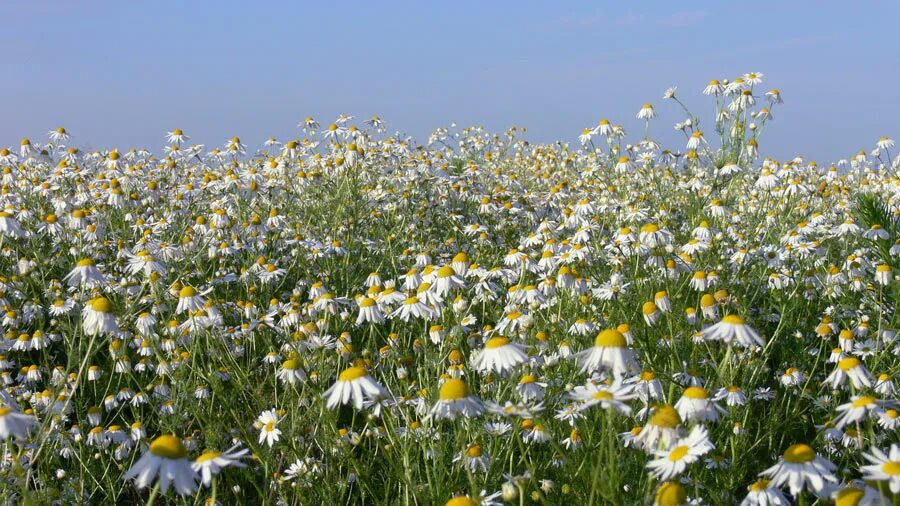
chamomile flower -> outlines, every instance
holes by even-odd
[[[219,452],[212,450],[205,450],[191,465],[192,470],[200,475],[200,481],[204,486],[209,487],[212,482],[213,476],[218,475],[225,467],[235,467],[242,468],[247,466],[240,460],[249,454],[249,450],[240,448],[240,444],[236,444],[229,449],[223,452]]]
[[[336,382],[322,394],[327,400],[325,406],[329,409],[334,409],[340,405],[346,404],[352,401],[354,407],[358,410],[362,410],[365,403],[373,403],[387,398],[391,395],[386,389],[369,375],[365,368],[357,365],[343,370],[339,375]]]
[[[17,238],[26,237],[26,232],[21,227],[18,221],[14,218],[12,213],[8,211],[0,211],[0,235],[8,237]]]
[[[292,385],[306,380],[306,373],[301,366],[298,359],[292,358],[283,362],[275,375],[283,382]]]
[[[191,495],[197,488],[198,476],[187,458],[188,452],[181,440],[177,437],[172,435],[163,435],[156,438],[149,447],[125,475],[125,480],[134,480],[135,486],[139,489],[146,488],[158,479],[160,492],[166,493],[172,486],[179,495]]]
[[[698,425],[693,428],[689,435],[684,438],[674,441],[667,450],[657,450],[653,452],[655,458],[646,465],[651,475],[658,479],[668,480],[684,472],[689,465],[697,461],[703,455],[714,449],[714,445],[710,442],[707,431],[704,427]]]
[[[78,261],[75,267],[62,279],[71,287],[83,286],[89,288],[107,285],[108,281],[96,266],[95,261],[89,258],[85,258]]]
[[[255,425],[260,431],[259,440],[259,444],[263,444],[265,442],[269,447],[273,446],[275,442],[279,441],[282,431],[276,427],[280,420],[280,419],[273,408],[272,410],[267,410],[262,412],[257,419]]]
[[[826,459],[818,455],[814,449],[808,445],[801,443],[790,446],[776,464],[759,474],[770,479],[772,486],[779,487],[787,485],[792,496],[796,497],[805,489],[815,494],[820,494],[827,486],[837,483],[837,477],[833,474],[837,467]]]
[[[656,115],[655,111],[652,105],[648,103],[649,104],[644,104],[637,114],[637,119],[646,119],[648,120],[654,118]]]
[[[638,371],[639,367],[634,357],[634,352],[627,345],[627,339],[622,333],[614,329],[607,329],[600,332],[594,342],[594,346],[580,352],[575,355],[580,364],[581,373],[608,370],[620,377],[632,372]]]
[[[830,385],[832,389],[836,389],[844,384],[848,379],[855,389],[872,387],[873,381],[871,375],[863,363],[857,357],[848,357],[839,361],[836,368],[825,378],[825,384]]]
[[[853,396],[850,402],[841,405],[836,408],[840,414],[834,419],[836,427],[840,429],[849,424],[856,424],[868,418],[878,418],[884,412],[884,408],[893,404],[891,401],[884,401],[868,395]]]
[[[471,473],[480,472],[487,472],[490,462],[489,454],[478,443],[472,443],[463,451],[462,451],[453,458],[453,463],[462,463]]]
[[[37,419],[34,416],[17,412],[12,406],[4,404],[0,401],[0,440],[6,440],[10,438],[17,439],[24,439],[37,423]]]
[[[483,348],[475,353],[471,361],[471,365],[478,371],[482,373],[494,372],[503,373],[527,361],[528,357],[523,346],[513,342],[509,338],[501,336],[495,336],[486,341]]]
[[[459,416],[466,418],[473,418],[482,414],[485,409],[480,399],[470,394],[468,386],[463,380],[455,378],[449,378],[441,385],[438,400],[432,408],[430,412],[431,416],[439,420],[447,419],[454,420]]]
[[[679,427],[682,423],[682,419],[677,409],[670,405],[665,405],[656,406],[640,433],[635,438],[635,442],[641,447],[651,452],[660,448],[668,448],[675,439],[679,438]]]
[[[761,347],[765,345],[764,340],[748,325],[742,317],[730,314],[725,316],[718,322],[708,327],[703,330],[703,335],[705,339],[713,341],[720,341],[726,344],[733,344],[740,347],[753,347],[757,346]]]
[[[384,314],[378,306],[376,301],[369,297],[363,297],[358,301],[359,309],[359,313],[356,320],[356,325],[361,325],[366,322],[371,323],[383,323],[385,318]]]
[[[208,294],[210,290],[202,292],[193,287],[188,285],[181,288],[178,293],[178,303],[175,312],[177,314],[204,309],[207,302],[204,295]]]
[[[789,506],[790,502],[777,487],[770,486],[771,481],[767,479],[759,479],[748,487],[748,493],[741,502],[739,506]]]
[[[106,298],[101,296],[91,300],[83,307],[82,314],[83,329],[87,335],[114,335],[118,333],[119,329],[113,309],[112,303]]]
[[[632,386],[618,382],[614,382],[610,384],[601,384],[597,385],[592,383],[577,387],[572,391],[570,395],[573,399],[581,402],[579,409],[586,409],[599,405],[602,409],[611,410],[627,415],[631,413],[631,408],[626,401],[633,399],[636,395]]]
[[[886,482],[891,492],[895,494],[900,493],[900,446],[892,444],[887,453],[876,447],[870,448],[869,452],[863,453],[863,457],[871,464],[864,465],[859,468],[866,480]]]
[[[714,400],[710,398],[708,392],[705,388],[698,386],[691,386],[685,390],[675,406],[682,419],[704,422],[717,422],[722,416],[727,414],[727,411],[720,407]]]

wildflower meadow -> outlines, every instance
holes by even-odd
[[[897,308],[900,297],[900,161],[888,136],[842,161],[766,158],[766,127],[779,112],[783,95],[755,71],[736,78],[686,84],[633,111],[645,128],[631,133],[607,118],[573,136],[572,143],[533,144],[522,127],[499,133],[450,125],[418,140],[395,133],[380,117],[300,121],[295,139],[270,139],[260,146],[247,146],[236,136],[218,147],[191,144],[190,132],[172,129],[151,149],[81,149],[77,132],[59,128],[0,151],[0,304],[3,310],[0,346],[0,499],[4,504],[549,505],[900,505],[900,408],[894,376],[900,373]],[[663,147],[653,137],[673,126],[656,122],[662,106],[679,111],[681,144]],[[688,110],[681,94],[705,95],[704,110]]]

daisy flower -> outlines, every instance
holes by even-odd
[[[834,473],[837,466],[817,454],[815,450],[808,445],[801,443],[790,446],[776,464],[759,474],[771,480],[771,485],[777,487],[788,485],[790,494],[796,498],[805,489],[815,494],[821,494],[829,484],[836,484],[838,480]]]
[[[678,429],[682,422],[682,419],[677,410],[672,405],[660,405],[654,409],[648,421],[644,426],[641,431],[635,438],[635,442],[641,447],[649,451],[653,451],[659,448],[666,448],[670,447],[671,443],[679,437],[679,433]]]
[[[887,453],[876,447],[870,448],[869,452],[863,453],[863,457],[871,464],[861,466],[860,469],[865,480],[880,481],[887,482],[888,486],[892,493],[896,494],[900,493],[900,446],[893,443]]]
[[[269,447],[273,446],[275,442],[279,441],[282,431],[276,427],[279,420],[279,418],[274,409],[268,410],[262,412],[257,419],[255,425],[260,431],[259,444],[267,443]]]
[[[627,339],[622,333],[614,329],[608,329],[600,332],[594,341],[594,346],[575,354],[576,359],[581,363],[580,369],[582,373],[604,370],[609,370],[618,376],[623,376],[631,372],[641,370],[635,359],[633,350],[627,347]]]
[[[617,381],[607,385],[602,384],[596,385],[590,383],[584,386],[579,386],[574,389],[570,395],[574,400],[581,401],[581,405],[579,409],[587,409],[598,404],[602,409],[611,409],[626,415],[630,414],[631,408],[625,401],[631,400],[637,395],[631,385],[625,385]]]
[[[209,450],[204,451],[190,466],[195,472],[200,474],[200,479],[202,484],[207,487],[211,486],[213,476],[219,474],[223,468],[231,466],[241,468],[247,466],[239,460],[249,454],[249,449],[240,449],[240,444],[236,444],[224,452],[220,452]]]
[[[89,288],[106,285],[108,283],[106,279],[96,266],[94,260],[89,258],[80,259],[75,266],[63,279],[70,287],[84,286]]]
[[[748,493],[741,502],[739,506],[789,506],[790,502],[777,487],[770,486],[770,480],[766,479],[759,479],[748,487]]]
[[[682,419],[704,422],[709,421],[714,422],[718,421],[720,417],[727,414],[727,411],[722,408],[713,400],[709,398],[708,392],[705,388],[698,386],[691,386],[685,390],[675,406]]]
[[[764,340],[748,325],[742,317],[730,314],[725,316],[718,322],[708,327],[702,331],[705,339],[716,341],[721,341],[729,345],[733,343],[740,347],[752,347],[757,346],[761,347],[765,345]]]
[[[849,379],[852,386],[857,389],[871,387],[873,383],[872,376],[861,360],[855,357],[848,357],[839,361],[836,368],[828,375],[824,381],[825,385],[830,385],[832,389],[837,389],[845,383]]]
[[[455,420],[457,416],[461,415],[466,418],[471,418],[476,417],[482,414],[484,410],[481,400],[470,394],[468,386],[463,380],[456,378],[451,378],[446,380],[439,390],[439,399],[432,408],[430,412],[431,416],[439,420],[446,419]]]
[[[710,442],[707,431],[704,427],[698,425],[694,427],[688,436],[673,442],[667,450],[657,450],[652,453],[656,458],[650,461],[647,465],[651,475],[658,479],[668,480],[684,472],[687,466],[697,461],[703,455],[714,449],[714,445]]]
[[[836,408],[840,414],[834,420],[835,426],[840,429],[849,424],[855,424],[867,418],[879,418],[883,412],[885,407],[892,404],[892,401],[884,401],[867,395],[861,396],[853,396],[850,402],[841,405]]]
[[[87,335],[100,335],[98,334],[110,335],[119,334],[119,328],[113,313],[113,307],[109,299],[101,296],[90,300],[85,306],[82,311],[82,321],[84,330]]]
[[[134,479],[136,487],[140,489],[148,487],[154,480],[158,479],[161,493],[166,493],[172,485],[179,495],[190,495],[196,490],[198,477],[187,458],[187,450],[180,439],[172,435],[162,435],[155,439],[141,457],[129,470],[124,477],[125,481]]]
[[[33,416],[17,412],[11,406],[0,403],[0,440],[6,440],[10,438],[19,439],[25,438],[33,427],[37,424],[37,419]]]
[[[340,405],[347,404],[352,400],[353,406],[358,410],[362,410],[365,402],[376,402],[387,398],[391,395],[386,389],[369,375],[365,368],[357,365],[344,370],[340,373],[336,382],[326,391],[322,395],[327,398],[326,405],[327,409],[333,409]]]
[[[501,336],[489,338],[485,343],[484,348],[475,352],[471,362],[472,367],[483,374],[491,372],[504,373],[525,362],[528,360],[528,356],[523,346],[513,342],[508,338]]]
[[[292,385],[306,380],[306,374],[298,360],[292,358],[283,362],[276,375],[282,382]]]
[[[362,297],[359,301],[359,313],[356,322],[357,325],[361,325],[366,322],[373,323],[383,323],[385,319],[384,314],[378,306],[376,301],[369,297]]]
[[[178,302],[175,313],[176,314],[204,309],[206,302],[204,295],[210,292],[210,290],[200,292],[192,286],[186,285],[179,290],[178,295]]]
[[[0,233],[4,236],[16,238],[26,237],[26,233],[21,227],[18,221],[14,218],[12,213],[8,211],[0,211]]]

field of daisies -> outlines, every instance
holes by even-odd
[[[665,149],[652,139],[663,130],[650,103],[637,110],[644,131],[630,134],[604,118],[572,143],[531,144],[516,127],[497,135],[478,128],[439,128],[423,144],[389,132],[378,116],[359,124],[344,116],[329,124],[306,118],[296,140],[272,140],[252,149],[235,137],[216,149],[194,144],[180,128],[167,133],[162,149],[84,151],[63,127],[0,151],[0,300],[4,337],[0,342],[0,500],[5,504],[109,504],[448,505],[555,504],[900,505],[900,413],[894,376],[900,373],[897,306],[900,295],[900,163],[887,136],[846,160],[820,165],[809,159],[773,160],[760,154],[765,128],[782,99],[779,90],[764,91],[762,73],[751,73],[694,90],[708,99],[708,111],[696,117],[670,88],[660,104],[682,111],[684,143]]]

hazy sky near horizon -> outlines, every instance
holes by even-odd
[[[760,142],[762,154],[782,159],[799,155],[825,163],[848,157],[860,149],[871,150],[880,136],[900,137],[900,30],[900,1],[617,2],[487,1],[420,2],[154,1],[8,1],[3,4],[4,25],[0,38],[5,55],[0,91],[3,100],[0,145],[17,146],[23,135],[46,142],[47,130],[64,125],[73,136],[72,143],[98,148],[148,147],[158,152],[167,131],[180,126],[196,142],[212,147],[237,134],[252,149],[270,135],[285,140],[302,136],[296,124],[310,114],[326,125],[340,114],[353,115],[358,123],[378,113],[393,131],[411,134],[424,143],[431,129],[454,122],[500,131],[514,124],[529,128],[525,137],[534,142],[561,140],[577,145],[579,132],[604,117],[624,125],[631,141],[640,139],[643,124],[634,116],[644,102],[653,102],[660,115],[651,127],[651,135],[671,149],[684,149],[684,140],[671,126],[685,117],[676,104],[660,98],[667,87],[678,86],[678,94],[708,126],[713,120],[714,102],[700,92],[711,78],[733,78],[750,70],[765,73],[762,91],[778,87],[785,98]]]

